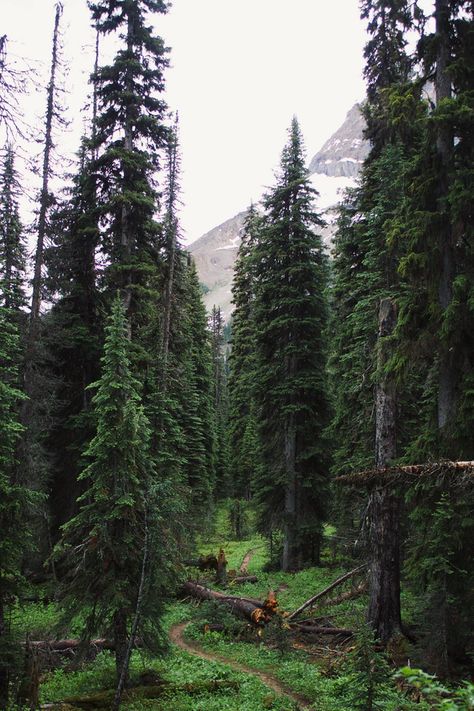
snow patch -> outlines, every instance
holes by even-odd
[[[240,235],[237,235],[231,239],[229,244],[219,247],[217,247],[215,251],[234,249],[237,249],[239,245],[240,241]]]
[[[325,210],[337,204],[341,201],[341,193],[346,189],[355,186],[356,182],[354,178],[339,176],[329,176],[319,173],[314,173],[310,178],[312,185],[319,193],[319,197],[315,201],[316,209]]]

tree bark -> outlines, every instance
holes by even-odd
[[[296,430],[294,413],[290,413],[287,418],[285,430],[284,451],[286,480],[284,510],[285,515],[282,569],[285,573],[297,569],[298,565],[297,536],[297,498],[298,494],[296,464]]]
[[[261,601],[254,599],[228,595],[212,590],[194,582],[189,581],[183,584],[183,593],[202,600],[213,600],[219,602],[229,607],[232,613],[238,616],[257,624],[264,622],[272,615],[275,609],[274,598],[270,595],[267,601]]]
[[[389,490],[379,487],[371,495],[369,501],[369,533],[371,553],[369,580],[369,596],[368,619],[378,639],[385,644],[396,634],[401,631],[400,586],[400,533],[399,528],[400,502],[398,497]],[[380,304],[379,314],[378,362],[379,379],[376,388],[376,413],[375,462],[377,468],[385,468],[396,456],[397,434],[396,430],[397,414],[397,391],[392,376],[383,372],[391,355],[391,348],[385,339],[393,334],[397,320],[396,304],[390,299],[383,299]]]
[[[440,239],[441,269],[438,291],[439,302],[442,312],[446,311],[452,300],[452,286],[455,270],[451,223],[446,204],[446,200],[449,189],[449,169],[452,161],[454,144],[452,129],[443,122],[438,122],[436,144],[440,167],[438,172],[439,190],[438,199],[441,213],[445,213]],[[435,83],[436,102],[437,106],[444,100],[452,97],[451,81],[448,71],[450,56],[450,0],[436,0],[435,11],[437,49]],[[451,353],[447,344],[443,344],[440,358],[438,396],[438,427],[442,431],[448,426],[454,408],[455,376]]]
[[[177,180],[178,172],[178,120],[176,115],[175,125],[168,144],[168,200],[167,213],[165,221],[165,234],[167,245],[167,256],[168,270],[165,288],[163,328],[163,393],[167,388],[167,375],[172,304],[174,284],[174,275],[177,241],[177,235],[176,202],[178,190]]]
[[[324,597],[334,589],[346,581],[353,577],[367,566],[363,564],[343,575],[336,580],[324,589],[306,601],[298,608],[286,618],[288,622],[300,615],[304,610],[311,606],[317,601]]]
[[[0,710],[7,709],[9,697],[9,672],[8,668],[3,660],[0,660]],[[6,637],[6,626],[4,610],[4,601],[0,595],[0,645],[3,645]]]
[[[127,634],[127,618],[124,609],[119,609],[114,613],[113,622],[114,641],[115,653],[115,660],[117,685],[121,683],[122,671],[124,668],[126,660],[128,635]],[[128,680],[128,670],[123,683],[126,684]]]

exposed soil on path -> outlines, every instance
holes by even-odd
[[[248,570],[248,566],[253,554],[256,550],[258,550],[263,546],[258,546],[249,550],[245,555],[239,568],[239,573],[244,575],[247,574]]]
[[[189,622],[177,624],[172,626],[169,633],[170,639],[172,643],[181,649],[189,653],[200,657],[209,661],[215,661],[223,663],[238,671],[256,676],[268,687],[276,693],[287,697],[296,703],[298,709],[309,709],[313,708],[313,704],[306,698],[294,692],[272,675],[239,663],[224,656],[203,650],[195,641],[189,641],[184,639],[183,633]]]

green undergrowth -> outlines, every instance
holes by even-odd
[[[313,657],[302,651],[294,650],[282,653],[267,646],[262,642],[257,644],[230,640],[222,633],[216,632],[203,633],[201,625],[192,624],[186,630],[186,636],[198,642],[202,648],[209,652],[220,655],[256,670],[270,673],[293,691],[315,701],[314,706],[315,711],[355,711],[353,693],[358,679],[351,669],[342,667],[339,672],[333,670],[329,671],[317,663]],[[396,689],[389,672],[385,682],[380,690],[383,700],[378,708],[388,711],[425,711],[429,708],[423,704],[414,704]]]
[[[276,711],[293,711],[294,705],[284,699],[279,698],[257,679],[251,676],[235,671],[225,664],[204,660],[174,648],[169,656],[162,660],[149,660],[137,654],[133,655],[131,663],[131,678],[136,678],[145,670],[152,670],[167,682],[182,685],[217,679],[238,682],[238,690],[233,689],[210,693],[206,691],[192,696],[184,692],[161,698],[127,702],[122,705],[122,709],[154,709],[158,711],[236,711],[259,711],[263,709],[272,709]],[[114,686],[114,662],[111,655],[104,652],[98,656],[94,662],[82,670],[67,673],[62,670],[58,670],[48,675],[41,685],[41,703],[60,701],[70,696],[85,695]]]

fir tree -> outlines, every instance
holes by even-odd
[[[102,321],[99,315],[100,298],[95,254],[99,238],[98,219],[96,201],[96,179],[91,170],[91,160],[87,142],[84,138],[79,158],[78,172],[73,179],[73,184],[65,200],[57,206],[51,217],[52,240],[45,253],[48,275],[45,281],[50,299],[54,305],[45,323],[45,339],[50,350],[54,352],[53,375],[59,383],[53,427],[48,439],[48,448],[52,456],[51,487],[50,505],[53,524],[53,533],[56,538],[60,526],[76,512],[76,500],[81,492],[77,478],[82,465],[81,460],[82,453],[93,432],[90,402],[91,396],[88,385],[98,377],[102,329]]]
[[[17,447],[23,431],[19,417],[20,404],[25,397],[19,388],[19,340],[18,331],[10,312],[1,306],[0,314],[0,532],[0,708],[7,708],[10,680],[19,664],[9,613],[12,605],[22,591],[24,584],[22,573],[23,558],[31,540],[29,509],[37,497],[21,481],[18,476]]]
[[[1,305],[6,309],[17,313],[26,303],[26,297],[24,288],[26,255],[22,226],[19,215],[18,201],[20,194],[20,186],[14,164],[14,151],[11,145],[7,144],[5,148],[2,173],[0,178],[0,296],[2,301]]]
[[[227,431],[228,405],[227,380],[226,364],[225,359],[224,323],[221,312],[220,307],[214,306],[211,312],[210,321],[211,345],[212,355],[213,377],[214,400],[213,404],[215,423],[216,449],[216,463],[215,467],[216,485],[215,492],[218,499],[226,498],[230,493],[230,487],[228,473],[229,459]]]
[[[166,13],[167,5],[161,0],[112,0],[101,0],[89,3],[96,28],[101,35],[119,34],[121,45],[111,65],[100,67],[93,77],[96,88],[98,108],[95,138],[97,157],[94,168],[98,174],[98,200],[103,228],[102,248],[109,262],[107,277],[109,289],[113,292],[120,287],[130,321],[131,332],[138,331],[148,319],[147,305],[155,296],[150,284],[157,269],[160,229],[154,218],[158,196],[153,176],[160,166],[160,150],[164,147],[167,131],[163,122],[166,106],[160,96],[164,89],[163,71],[167,65],[166,50],[161,39],[153,35],[152,29],[146,22],[149,13]]]
[[[230,475],[232,483],[232,493],[233,497],[250,499],[253,491],[253,484],[260,476],[260,451],[254,405],[255,355],[255,333],[254,310],[256,281],[254,253],[256,246],[261,219],[253,203],[247,212],[235,266],[232,290],[234,309],[232,320],[231,341],[231,349],[229,357],[229,416],[228,421],[230,456]]]
[[[117,682],[127,676],[130,647],[137,632],[156,648],[163,648],[163,636],[160,625],[163,593],[169,582],[169,564],[165,548],[173,543],[163,535],[162,528],[167,525],[164,517],[171,515],[167,507],[170,502],[165,480],[158,481],[149,451],[150,429],[140,400],[139,385],[130,371],[130,344],[122,301],[118,297],[114,302],[110,321],[107,327],[101,375],[93,401],[97,423],[97,431],[85,453],[90,462],[79,477],[87,486],[79,501],[79,513],[64,526],[58,554],[64,569],[61,597],[68,614],[87,611],[82,637],[89,639],[95,633],[112,633],[115,647]]]
[[[295,118],[289,132],[289,141],[282,153],[281,166],[275,188],[264,197],[265,219],[256,250],[257,272],[255,323],[257,354],[256,383],[256,397],[265,471],[265,477],[257,485],[262,519],[268,518],[266,511],[273,507],[272,515],[277,513],[284,536],[282,567],[288,571],[309,563],[318,563],[322,529],[328,502],[328,454],[323,433],[328,421],[329,411],[326,386],[325,334],[327,311],[324,294],[326,285],[326,264],[320,238],[312,229],[322,224],[312,205],[315,191],[311,188],[305,166],[301,132]]]

